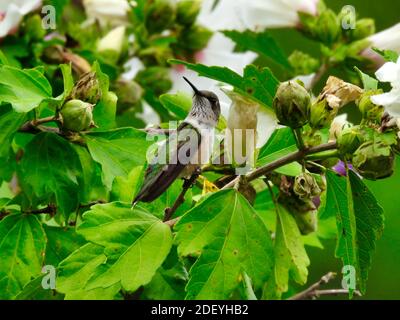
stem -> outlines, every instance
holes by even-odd
[[[59,129],[55,128],[45,127],[41,127],[43,124],[51,122],[60,122],[59,118],[55,116],[50,116],[52,117],[48,117],[40,119],[36,119],[29,121],[22,125],[22,127],[18,130],[21,132],[36,133],[42,131],[59,132]]]
[[[310,89],[312,90],[318,83],[324,75],[328,69],[328,63],[323,63],[313,78],[310,85]]]
[[[331,280],[335,278],[336,274],[332,272],[329,272],[329,273],[323,276],[319,281],[315,283],[305,290],[287,299],[290,300],[297,300],[314,299],[320,297],[320,296],[344,294],[348,294],[350,292],[346,289],[337,289],[319,290],[321,286],[326,284],[330,282]],[[354,291],[355,295],[360,296],[361,296],[360,292],[358,291]]]
[[[297,151],[277,160],[270,163],[251,172],[245,176],[249,182],[261,177],[283,166],[293,162],[302,160],[308,155],[309,155],[329,150],[333,150],[337,148],[336,142],[329,143],[323,144],[322,145],[310,148]],[[234,187],[238,181],[239,177],[238,177],[226,185],[222,188],[223,190]]]
[[[305,149],[305,145],[302,137],[302,133],[300,128],[296,128],[298,129],[293,129],[293,133],[295,137],[296,143],[299,150],[301,150]]]
[[[179,207],[184,201],[186,192],[191,188],[198,178],[200,174],[200,170],[196,170],[189,179],[184,182],[182,190],[171,209],[166,207],[164,217],[164,222],[168,222]]]
[[[331,150],[323,152],[322,152],[310,155],[309,154],[306,158],[307,162],[308,160],[313,161],[323,160],[331,158],[338,158],[339,156],[338,151],[336,150]]]

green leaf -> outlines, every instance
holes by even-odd
[[[243,77],[230,69],[225,67],[207,66],[200,64],[193,64],[180,60],[172,59],[168,62],[175,64],[182,64],[188,68],[196,72],[201,76],[220,81],[232,85],[239,93],[252,99],[264,106],[268,108],[272,108],[272,102],[276,92],[279,82],[268,68],[264,68],[260,69],[253,65],[249,65],[245,68]]]
[[[46,236],[40,223],[34,215],[11,215],[4,218],[0,223],[0,250],[1,254],[0,265],[0,299],[10,299],[15,297],[32,278],[40,274],[45,252],[46,242]]]
[[[280,299],[283,292],[288,292],[289,274],[292,275],[294,281],[303,286],[307,282],[308,272],[308,268],[310,261],[305,250],[301,235],[294,217],[282,206],[276,207],[277,215],[277,224],[274,243],[274,247],[275,263],[273,275],[271,281],[267,283],[264,289],[263,296],[264,299]]]
[[[75,151],[66,140],[53,133],[40,133],[34,137],[32,141],[26,146],[24,155],[20,163],[21,168],[20,177],[24,182],[32,188],[36,196],[41,199],[47,199],[46,203],[50,202],[54,195],[57,205],[57,210],[65,216],[77,208],[78,204],[78,190],[77,176],[81,170],[79,159]]]
[[[368,272],[371,266],[371,258],[376,246],[375,243],[381,237],[384,227],[384,215],[383,210],[373,195],[363,182],[353,171],[349,171],[349,179],[351,188],[356,222],[357,248],[360,271],[358,275],[360,283],[359,283],[361,292],[365,294],[366,286],[366,282],[368,278]]]
[[[63,64],[59,66],[61,67],[60,68],[63,76],[64,87],[64,91],[62,96],[64,101],[69,95],[70,95],[73,89],[74,85],[74,81],[72,73],[71,65]]]
[[[64,293],[67,300],[102,300],[113,299],[120,289],[120,285],[118,283],[107,288],[98,288],[90,290],[86,289],[86,284],[96,268],[100,265],[106,262],[107,258],[104,254],[104,247],[88,243],[74,252],[60,263],[57,279],[57,291]]]
[[[298,150],[296,144],[291,128],[282,128],[274,131],[274,132],[268,141],[260,150],[258,159],[257,166],[264,166],[272,162],[290,154]],[[301,173],[302,169],[300,163],[294,162],[275,170],[279,173],[290,176],[295,176]]]
[[[149,284],[145,285],[144,294],[147,298],[157,300],[183,300],[185,296],[185,288],[188,278],[188,274],[184,265],[177,255],[177,248],[173,247],[163,265],[159,268]]]
[[[109,190],[111,189],[113,181],[115,177],[121,176],[126,178],[134,167],[145,165],[146,159],[147,149],[154,142],[146,140],[146,133],[132,128],[123,128],[105,132],[96,132],[88,134],[85,137],[90,152],[94,160],[102,166],[102,175],[103,181]]]
[[[35,278],[25,285],[23,289],[14,299],[17,300],[63,300],[64,298],[63,294],[58,293],[51,289],[44,289],[42,285],[42,281],[45,274],[43,274]]]
[[[15,134],[24,122],[26,118],[26,113],[18,113],[13,110],[10,106],[2,106],[0,109],[0,142],[1,140],[0,149],[0,158],[5,158],[9,156],[11,144]]]
[[[13,67],[4,65],[0,65],[0,102],[10,103],[17,112],[27,112],[39,106],[42,101],[52,97],[52,89],[50,84],[41,72],[36,69],[23,69],[23,70]]]
[[[123,289],[132,292],[150,281],[169,253],[172,243],[172,235],[170,227],[146,211],[138,207],[131,208],[131,206],[120,203],[111,203],[104,205],[96,205],[83,215],[83,222],[78,228],[78,233],[82,234],[86,239],[94,243],[105,247],[104,253],[107,257],[107,264],[99,265],[88,283],[87,289],[106,288],[119,283]]]
[[[267,30],[260,32],[256,32],[249,30],[242,32],[234,30],[229,30],[221,32],[226,36],[233,40],[237,44],[240,51],[245,51],[249,50],[257,53],[263,56],[271,59],[288,70],[292,69],[287,57],[283,51],[278,45],[274,39]]]
[[[269,233],[261,219],[245,198],[235,190],[224,190],[211,195],[183,216],[176,226],[178,249],[178,253],[182,256],[201,254],[190,271],[190,279],[186,289],[188,299],[227,299],[238,286],[242,280],[242,272],[245,271],[254,284],[255,288],[259,288],[266,279],[270,276],[273,263],[273,251],[271,238]]]
[[[395,51],[391,50],[381,50],[377,48],[372,48],[373,50],[383,57],[385,61],[389,62],[393,62],[396,63],[399,57],[399,53]]]
[[[111,92],[107,92],[96,105],[93,111],[93,117],[95,124],[98,128],[97,131],[103,130],[107,130],[112,129],[116,127],[116,121],[115,123],[116,118],[117,102],[118,98],[115,93]]]
[[[356,269],[357,283],[362,293],[365,293],[366,283],[368,276],[368,271],[371,265],[371,258],[372,254],[375,249],[375,243],[382,233],[384,225],[384,220],[383,211],[372,194],[357,175],[353,172],[349,170],[347,181],[331,171],[327,171],[327,202],[334,205],[327,205],[323,216],[328,217],[336,213],[338,234],[338,241],[335,255],[343,260],[343,264],[352,266]]]
[[[337,224],[338,236],[338,240],[336,250],[336,256],[342,259],[344,265],[353,266],[358,274],[359,268],[357,248],[356,222],[351,194],[351,187],[349,181],[340,177],[332,171],[328,170],[326,174],[327,182],[327,186],[326,205],[324,213],[320,216],[326,218],[335,215]],[[354,290],[350,290],[351,295]]]
[[[128,203],[132,203],[137,193],[139,192],[144,175],[144,167],[140,166],[132,169],[132,170],[125,179],[125,177],[116,177],[113,183],[112,188],[110,195],[110,202],[119,201]]]
[[[168,110],[177,116],[179,120],[185,119],[192,105],[192,100],[191,96],[186,93],[180,92],[179,92],[175,94],[164,94],[159,97],[159,99],[162,105]]]
[[[76,233],[75,228],[68,227],[64,228],[60,227],[56,227],[44,225],[44,229],[48,240],[46,249],[45,262],[48,265],[58,266],[58,264],[73,252],[79,248],[86,243],[85,239],[81,236]]]
[[[79,202],[82,204],[89,203],[92,201],[96,201],[100,199],[107,199],[107,192],[102,182],[101,175],[101,169],[100,165],[93,160],[89,152],[85,147],[74,144],[72,146],[77,154],[79,158],[82,169],[81,173],[78,175],[79,191]]]
[[[361,79],[363,84],[364,90],[377,90],[379,81],[374,78],[364,73],[359,69],[356,66],[355,69],[359,75]]]

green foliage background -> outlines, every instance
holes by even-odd
[[[301,238],[296,222],[283,205],[276,205],[277,223],[273,245],[267,240],[269,231],[261,221],[266,217],[247,203],[244,197],[233,190],[225,190],[212,195],[201,204],[191,209],[176,225],[177,236],[173,244],[171,229],[159,220],[161,211],[154,215],[147,212],[157,207],[156,203],[132,210],[129,205],[117,202],[94,206],[85,213],[76,234],[68,234],[68,230],[40,224],[33,215],[36,211],[21,211],[32,215],[11,215],[4,220],[0,229],[1,246],[4,257],[2,264],[10,269],[6,277],[0,276],[0,282],[6,289],[0,295],[18,291],[17,285],[26,283],[37,274],[30,274],[31,270],[38,270],[43,262],[55,264],[64,259],[59,268],[57,289],[71,299],[98,297],[119,299],[127,292],[135,292],[142,284],[146,284],[143,295],[151,299],[184,298],[183,283],[189,279],[186,298],[215,299],[228,298],[239,282],[243,285],[237,292],[251,299],[251,285],[264,298],[289,297],[301,288],[288,287],[288,271],[295,281],[305,287],[319,280],[321,276],[329,271],[338,273],[337,281],[328,285],[333,288],[340,287],[341,260],[335,258],[335,240],[322,242],[325,249],[306,246],[308,257],[301,240],[310,245],[314,238]],[[39,133],[30,141],[19,141],[26,150],[18,167],[28,197],[20,199],[25,207],[25,201],[44,201],[45,196],[56,198],[59,214],[55,219],[68,219],[68,214],[80,204],[91,203],[92,190],[99,199],[106,188],[90,188],[97,183],[106,186],[111,191],[109,200],[131,202],[135,187],[125,187],[142,178],[142,166],[147,145],[144,141],[144,133],[133,128],[124,128],[103,132],[114,126],[106,122],[109,114],[115,112],[115,96],[109,90],[109,83],[96,62],[93,67],[99,78],[102,95],[94,114],[94,121],[100,128],[83,134],[78,141],[87,145],[87,151],[80,146],[70,144],[53,133]],[[328,205],[322,213],[338,216],[339,244],[337,255],[342,257],[345,264],[355,265],[360,279],[360,290],[364,291],[370,251],[375,245],[376,236],[382,229],[382,212],[354,172],[347,183],[333,175],[327,191]],[[371,183],[364,180],[385,210],[385,233],[377,243],[368,282],[368,290],[363,299],[400,299],[400,275],[397,270],[400,263],[400,224],[398,191],[400,174],[397,169],[393,178]],[[1,68],[2,83],[13,89],[2,93],[17,111],[28,112],[44,99],[48,107],[62,105],[73,89],[72,73],[65,64],[61,68],[64,81],[64,93],[56,97],[45,77],[37,70],[21,70],[5,66]],[[257,61],[261,65],[269,65],[272,70],[248,66],[242,77],[226,69],[185,63],[188,67],[202,75],[231,84],[244,96],[248,95],[262,104],[271,105],[277,82],[272,74],[281,79],[282,68],[270,62],[269,57],[286,67],[288,60],[266,54]],[[376,3],[366,3],[362,1],[327,1],[329,6],[338,12],[343,5],[354,5],[359,16],[376,18],[378,31],[397,23],[400,5],[387,0]],[[306,39],[293,30],[271,30],[272,35],[287,54],[296,49],[318,54],[318,44]],[[162,95],[161,102],[171,106],[172,112],[179,118],[184,117],[188,108],[178,105],[191,103],[178,95]],[[24,113],[17,118],[10,108],[1,113],[3,124],[17,128],[28,119]],[[16,262],[15,255],[7,254],[15,235],[19,239],[29,238],[28,245],[18,240],[15,246],[25,247],[20,257],[25,263]],[[159,200],[161,209],[167,207],[180,189],[177,181]],[[270,142],[260,151],[259,166],[269,157],[274,146]],[[37,276],[17,298],[22,299],[41,282]],[[356,122],[360,116],[354,108],[345,108],[342,112],[350,112],[350,120]],[[295,177],[301,169],[293,164],[278,169],[285,172],[293,170]],[[320,82],[321,87],[329,74],[345,78],[337,69],[331,69]],[[290,148],[293,141],[278,139],[286,147]],[[58,161],[57,156],[63,159],[58,166],[49,166],[50,162]],[[146,264],[141,263],[142,246],[149,249],[143,253]],[[160,290],[164,280],[171,292]],[[225,33],[233,39],[238,34],[234,31]],[[307,269],[311,259],[310,274],[306,285]],[[82,247],[82,236],[91,243]],[[265,286],[266,273],[273,274]],[[27,84],[19,83],[18,79],[28,79]],[[200,255],[195,264],[190,258]],[[185,263],[192,266],[187,274]],[[269,258],[274,255],[279,258],[274,262]],[[156,101],[154,107],[165,108]],[[247,250],[254,255],[249,257],[244,254]],[[130,272],[132,265],[137,266],[134,273]],[[164,59],[179,64],[177,59]],[[177,254],[184,259],[177,263]],[[9,138],[6,132],[3,138],[8,142]],[[78,185],[82,194],[75,192]],[[208,205],[213,201],[217,202],[215,206]],[[343,249],[343,242],[350,245]],[[253,231],[254,239],[248,236]],[[81,283],[87,284],[84,291]],[[78,207],[84,211],[87,206]],[[340,201],[332,201],[336,196]]]
[[[381,181],[370,182],[366,181],[366,183],[384,209],[385,211],[385,229],[382,238],[377,241],[377,247],[369,274],[368,289],[362,299],[400,299],[400,273],[398,267],[400,263],[400,200],[399,196],[400,188],[400,173],[397,169],[395,173],[391,178]],[[356,0],[332,0],[326,2],[328,6],[337,11],[345,5],[352,5],[356,8],[357,14],[364,17],[368,16],[374,17],[378,31],[390,27],[398,22],[400,7],[400,2],[391,0],[372,1]],[[308,280],[309,284],[316,282],[326,270],[333,270],[340,272],[341,266],[341,262],[333,257],[332,253],[335,249],[335,241],[323,242],[327,250],[322,250],[315,248],[309,248],[308,251],[312,263],[309,268],[310,274]],[[290,53],[296,48],[300,50],[310,50],[310,45],[315,47],[316,53],[319,47],[310,41],[304,41],[304,37],[299,36],[295,31],[289,30],[271,30],[271,34],[275,35],[280,34],[276,37],[286,53]],[[400,159],[398,157],[396,165],[398,169],[400,166]]]

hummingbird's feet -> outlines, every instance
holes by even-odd
[[[176,200],[172,208],[166,208],[165,211],[164,218],[164,222],[170,220],[173,215],[179,207],[185,200],[185,195],[188,190],[192,187],[200,175],[201,173],[201,169],[197,168],[189,179],[184,179],[184,182],[182,190],[180,194]]]

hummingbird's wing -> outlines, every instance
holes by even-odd
[[[162,164],[158,163],[150,164],[147,168],[142,189],[136,197],[134,203],[138,201],[147,202],[151,202],[160,196],[179,176],[192,158],[196,155],[201,143],[201,135],[198,129],[188,123],[183,122],[179,127],[176,134],[172,137],[170,136],[161,148],[158,153],[159,154],[163,152],[167,155],[167,162]],[[170,153],[170,147],[175,148],[174,151]]]

